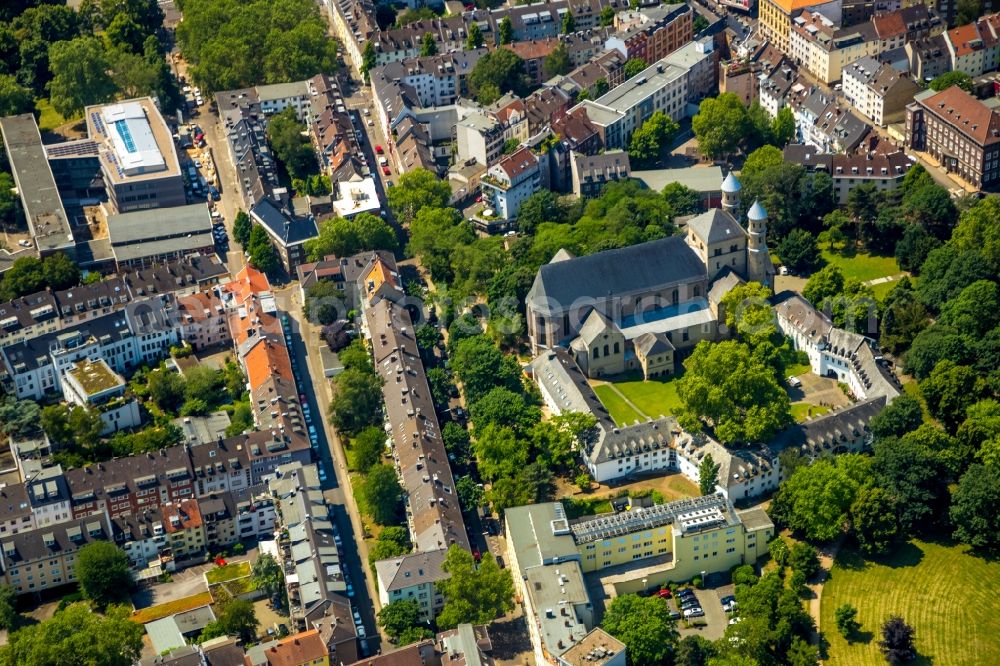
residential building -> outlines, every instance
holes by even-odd
[[[799,139],[804,143],[814,146],[821,152],[832,153],[849,153],[858,148],[871,131],[871,127],[840,105],[838,101],[816,87],[801,91],[791,102]]]
[[[26,339],[53,332],[59,329],[62,325],[58,307],[54,294],[48,291],[44,291],[17,298],[0,306],[0,347],[22,342]]]
[[[307,117],[310,137],[318,155],[321,171],[330,176],[334,189],[341,183],[368,174],[368,168],[363,162],[361,147],[364,135],[355,126],[347,110],[340,84],[334,79],[324,74],[320,74],[306,81],[310,107]]]
[[[212,233],[212,223],[210,212],[204,202],[165,209],[138,210],[109,216],[107,224],[112,251],[119,270],[146,267],[182,259],[192,255],[208,256],[215,253],[215,243]]]
[[[76,581],[75,568],[77,552],[86,545],[95,541],[112,541],[114,537],[107,514],[101,513],[80,519],[0,537],[0,564],[5,584],[11,586],[18,595],[41,592],[48,589],[67,585]]]
[[[684,69],[687,73],[687,102],[696,106],[703,98],[718,94],[718,54],[715,50],[712,38],[706,37],[699,40],[690,42],[664,57],[663,62]]]
[[[516,41],[501,47],[513,51],[524,63],[524,70],[533,85],[539,85],[550,77],[545,70],[545,62],[548,56],[560,45],[559,37],[550,37],[545,39],[536,40]]]
[[[381,654],[356,662],[356,666],[395,666],[401,664],[408,666],[424,665],[431,666],[493,666],[494,661],[490,654],[493,648],[487,625],[477,625],[461,624],[454,629],[437,634],[433,640],[429,639],[410,644],[401,648],[385,651]]]
[[[304,201],[297,200],[285,205],[280,201],[272,198],[263,198],[249,212],[252,222],[263,227],[277,251],[283,267],[288,273],[293,273],[298,265],[306,261],[307,257],[305,245],[308,241],[318,236],[318,228],[315,219],[308,211]]]
[[[947,47],[946,38],[942,35],[936,35],[932,37],[921,38],[905,44],[905,49],[908,59],[910,75],[917,81],[928,83],[937,77],[951,70],[950,56]]]
[[[864,116],[880,127],[899,122],[904,119],[906,106],[920,89],[910,78],[890,65],[881,63],[871,56],[866,56],[844,67],[841,79],[845,98],[851,104]]]
[[[840,24],[841,20],[842,6],[841,0],[761,0],[758,9],[759,13],[758,26],[762,36],[780,51],[787,54],[791,53],[790,36],[794,19],[807,12],[815,12],[824,16],[833,24]]]
[[[479,164],[486,167],[490,167],[497,163],[502,156],[504,144],[507,140],[504,125],[494,116],[476,111],[472,111],[460,119],[456,125],[456,134],[457,160],[464,163],[468,160],[474,160]]]
[[[163,518],[163,527],[171,553],[176,560],[187,559],[204,552],[206,547],[206,538],[204,525],[197,500],[192,497],[181,500],[162,504],[160,508]]]
[[[629,158],[627,152],[620,150],[612,150],[601,154],[591,155],[572,153],[570,161],[572,173],[573,193],[579,197],[597,197],[607,183],[629,178],[631,174]]]
[[[133,398],[127,398],[125,394],[127,385],[123,377],[112,370],[102,358],[94,360],[80,360],[66,371],[62,384],[64,400],[88,410],[95,410],[99,413],[104,426],[101,434],[113,433],[119,430],[137,427],[142,421],[137,401]]]
[[[161,661],[149,658],[140,660],[140,666],[147,666],[167,664],[171,666],[206,666],[206,661],[197,645],[197,641],[203,629],[217,619],[210,604],[178,613],[147,623],[144,627],[154,650]],[[189,639],[195,645],[187,645]]]
[[[436,585],[449,577],[442,567],[447,551],[442,549],[426,552],[409,554],[376,562],[376,577],[381,607],[399,600],[414,600],[418,603],[421,621],[431,622],[444,606],[444,599]]]
[[[371,176],[362,177],[356,174],[345,180],[338,181],[335,187],[334,197],[331,203],[333,213],[337,216],[347,220],[363,213],[378,215],[382,207],[375,181]],[[298,260],[297,265],[302,262]]]
[[[835,327],[829,317],[815,308],[804,298],[796,294],[791,294],[777,300],[775,307],[779,329],[792,340],[795,349],[806,352],[809,357],[813,373],[822,376],[835,376],[839,382],[845,384],[858,400],[866,400],[883,397],[889,402],[902,392],[902,384],[889,367],[884,362],[873,339],[853,332]],[[877,305],[873,302],[870,309],[870,318],[873,323]],[[874,330],[870,322],[866,330]]]
[[[331,662],[329,651],[318,630],[313,629],[295,634],[287,637],[262,643],[248,648],[245,660],[246,666],[329,666]]]
[[[97,157],[104,180],[110,209],[119,214],[142,209],[181,206],[186,204],[183,180],[171,132],[151,98],[144,97],[111,104],[88,106],[84,112],[89,138],[97,144]]]
[[[484,199],[489,202],[497,216],[505,220],[516,219],[521,204],[535,192],[541,188],[538,160],[528,148],[520,148],[491,167],[481,181]]]
[[[577,106],[584,108],[591,122],[598,127],[605,147],[609,149],[626,148],[633,134],[654,112],[661,111],[676,121],[687,116],[688,89],[688,70],[661,60],[621,85],[595,100],[586,100]]]
[[[874,56],[896,48],[901,48],[905,44],[906,30],[902,20],[888,21],[879,17],[864,23],[842,28],[835,22],[818,11],[801,15],[794,19],[790,33],[790,58],[823,83],[828,84],[839,81],[844,66],[866,56]]]
[[[626,645],[599,627],[595,627],[578,642],[560,656],[557,662],[558,666],[575,666],[579,664],[586,664],[590,666],[626,666]]]
[[[825,154],[818,151],[812,146],[801,144],[789,144],[784,151],[785,159],[791,163],[800,164],[810,171],[822,170],[829,174],[832,180],[835,199],[839,205],[847,205],[850,191],[861,184],[872,184],[880,191],[893,190],[900,185],[914,161],[902,151],[884,152],[877,150],[851,154]]]
[[[1000,112],[973,97],[956,85],[941,92],[926,91],[917,95],[914,100],[906,109],[906,146],[914,150],[924,151],[940,162],[947,171],[956,174],[977,189],[989,191],[996,188],[1000,174],[998,167],[998,154],[1000,150]]]
[[[994,14],[979,19],[976,21],[947,30],[944,34],[945,47],[950,57],[951,69],[964,72],[975,78],[987,72],[996,70],[1000,63],[1000,15]]]
[[[227,491],[199,497],[199,509],[205,529],[206,544],[211,548],[228,546],[241,541],[251,541],[261,537],[273,534],[276,520],[275,506],[273,500],[265,495],[253,496],[247,489],[232,492]]]
[[[467,78],[480,58],[487,53],[487,49],[483,48],[467,51],[463,49],[452,53],[440,53],[435,56],[407,58],[391,62],[373,69],[369,74],[372,81],[380,81],[401,83],[411,87],[422,107],[442,106],[455,103],[460,96],[468,93]]]
[[[759,87],[759,102],[772,118],[776,117],[779,111],[787,106],[790,100],[796,98],[809,88],[805,80],[800,78],[796,69],[789,63],[776,68],[768,75],[760,80]]]
[[[709,573],[724,572],[739,564],[752,563],[767,552],[767,543],[774,534],[774,526],[761,508],[739,514],[721,494],[643,507],[634,505],[630,510],[569,521],[560,502],[509,508],[506,513],[507,555],[518,596],[522,599],[537,664],[558,663],[577,643],[583,643],[595,625],[594,608],[582,575],[615,566],[622,567],[614,585],[619,594],[639,591]],[[636,567],[630,580],[628,566]]]
[[[618,51],[625,60],[636,58],[642,59],[648,64],[653,64],[693,40],[693,21],[694,13],[689,5],[677,3],[664,5],[657,4],[617,13],[615,19],[616,32],[605,41],[605,49]]]
[[[226,135],[230,161],[234,166],[243,209],[247,211],[263,198],[271,196],[280,186],[277,169],[277,163],[268,144],[266,133],[267,122],[258,97],[253,88],[216,93],[216,102],[222,127]]]

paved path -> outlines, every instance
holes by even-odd
[[[641,409],[627,397],[611,382],[595,381],[594,385],[606,385],[630,407],[638,414],[643,417],[647,416],[643,410]]]
[[[807,586],[813,594],[809,601],[808,610],[816,625],[816,630],[813,634],[813,642],[817,644],[820,638],[821,602],[823,587],[828,578],[834,561],[843,541],[843,536],[832,544],[819,549],[820,572],[817,576],[815,582]]]
[[[907,276],[908,274],[904,272],[894,275],[877,278],[863,282],[862,284],[869,286],[896,281],[902,278]]]

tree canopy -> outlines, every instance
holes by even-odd
[[[359,498],[363,507],[376,523],[380,525],[390,525],[396,522],[398,517],[403,493],[394,468],[390,465],[384,464],[379,464],[370,468],[367,475],[361,483],[358,489]]]
[[[669,148],[670,142],[679,130],[679,125],[670,117],[658,110],[646,120],[641,127],[634,131],[630,140],[628,152],[631,159],[641,163],[648,163],[656,161]]]
[[[133,582],[127,554],[109,541],[94,541],[81,548],[76,556],[75,572],[82,594],[100,607],[119,600],[126,599]]]
[[[0,666],[13,666],[58,664],[62,666],[130,666],[138,660],[142,649],[144,631],[143,626],[129,620],[129,610],[122,606],[109,608],[103,615],[95,613],[87,603],[75,603],[41,623],[26,626],[11,634],[7,645],[0,647]]]
[[[500,568],[492,555],[486,553],[477,567],[472,554],[453,544],[447,553],[441,569],[450,576],[436,584],[446,603],[436,620],[440,629],[448,629],[464,623],[479,624],[489,624],[500,615],[513,610],[514,585],[510,570]]]
[[[426,208],[431,209],[439,209],[446,206],[451,196],[451,192],[447,182],[437,178],[435,174],[424,169],[414,169],[401,174],[396,185],[387,190],[388,203],[398,221],[405,225],[412,223],[417,214]]]
[[[530,91],[530,80],[526,73],[523,60],[508,48],[499,48],[480,57],[468,78],[468,83],[470,91],[482,105],[488,105],[505,93],[511,92],[523,97]]]
[[[868,459],[856,454],[843,454],[834,459],[819,459],[810,465],[798,467],[792,475],[782,483],[772,505],[774,516],[793,529],[801,532],[809,539],[819,541],[831,540],[844,531],[848,524],[849,511],[866,476],[869,465]]]
[[[306,242],[305,248],[311,261],[318,261],[329,255],[340,257],[347,257],[362,251],[379,250],[395,251],[397,247],[396,236],[392,228],[379,216],[366,213],[362,213],[349,219],[334,217],[320,222],[318,236]]]
[[[675,622],[670,616],[670,608],[657,596],[643,597],[632,594],[625,594],[614,598],[607,609],[602,622],[602,627],[613,636],[624,643],[630,663],[636,666],[652,666],[667,663],[677,644],[679,637]]]

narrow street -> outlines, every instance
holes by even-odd
[[[364,540],[364,528],[349,478],[346,458],[341,441],[326,417],[331,394],[330,383],[324,376],[318,345],[322,344],[317,329],[305,320],[298,283],[274,292],[280,310],[287,313],[292,320],[292,346],[290,351],[299,366],[311,378],[298,387],[305,395],[316,424],[323,424],[316,429],[320,445],[320,463],[327,472],[327,480],[324,485],[324,497],[332,508],[335,522],[343,543],[343,558],[354,586],[355,596],[352,600],[361,614],[366,628],[369,653],[377,652],[380,643],[375,616],[379,607],[377,585],[370,574],[367,545]]]

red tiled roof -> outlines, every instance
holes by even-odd
[[[528,168],[537,164],[537,159],[528,148],[523,147],[500,161],[498,165],[507,175],[512,180]]]
[[[973,22],[947,31],[947,38],[952,45],[957,57],[967,55],[975,51],[984,48],[976,26]]]
[[[921,101],[920,104],[929,111],[982,145],[1000,142],[1000,114],[957,86],[953,86]]]

